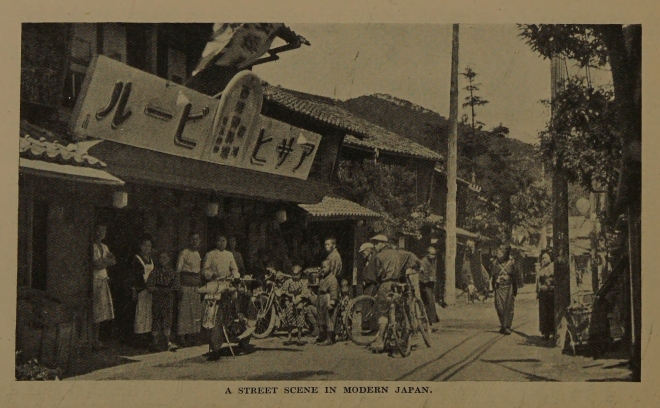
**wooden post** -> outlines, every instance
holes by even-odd
[[[553,169],[552,194],[554,271],[555,283],[555,313],[556,345],[563,348],[565,343],[566,325],[566,311],[571,302],[570,291],[570,256],[568,210],[568,182],[566,173],[561,164],[561,160],[558,160]],[[564,60],[560,57],[553,57],[551,62],[552,100],[554,102],[558,92],[563,88],[566,77],[564,69]]]
[[[447,179],[447,195],[446,218],[445,226],[446,230],[445,285],[445,293],[444,300],[449,305],[454,305],[456,302],[455,287],[456,283],[456,253],[457,249],[456,230],[456,226],[457,210],[456,206],[457,188],[456,180],[457,174],[457,147],[458,125],[458,78],[459,46],[459,24],[453,24],[452,47],[451,85],[450,96],[450,132],[448,140]]]

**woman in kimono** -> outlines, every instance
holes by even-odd
[[[152,324],[152,296],[147,289],[146,283],[155,266],[151,255],[152,249],[152,242],[150,236],[146,235],[139,241],[139,252],[132,261],[131,266],[132,299],[137,303],[136,308],[134,326],[134,334],[140,334],[151,333]]]
[[[550,336],[554,336],[555,330],[554,301],[554,265],[551,256],[546,250],[541,253],[540,262],[541,266],[537,276],[536,289],[537,297],[539,301],[539,319],[540,331],[546,341]]]
[[[175,297],[181,293],[181,284],[179,274],[171,267],[170,256],[166,251],[159,254],[159,265],[149,276],[146,284],[148,291],[152,296],[152,329],[153,343],[151,347],[151,351],[160,351],[158,344],[158,337],[161,332],[164,335],[167,343],[168,350],[175,351],[179,347],[170,342],[170,337],[173,318]]]
[[[507,246],[500,246],[497,251],[496,257],[493,261],[492,268],[492,278],[495,295],[495,306],[500,323],[500,334],[511,335],[511,329],[514,313],[514,304],[519,281],[515,275],[514,262],[510,255],[510,248]]]

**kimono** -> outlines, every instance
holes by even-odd
[[[181,285],[179,275],[172,267],[157,267],[150,275],[147,281],[147,287],[152,296],[152,331],[169,331],[172,325],[174,309],[174,302],[176,294],[181,291]]]
[[[284,314],[282,318],[282,325],[286,328],[303,328],[305,325],[305,314],[302,305],[302,297],[306,295],[309,296],[309,292],[305,281],[301,279],[297,280],[292,279],[288,279],[281,288],[283,295],[287,297],[289,300],[284,311]]]
[[[508,260],[502,264],[497,260],[493,260],[493,285],[495,292],[495,306],[502,329],[510,329],[513,321],[515,296],[516,296],[518,283],[515,275],[514,264],[513,260]]]
[[[184,249],[181,253],[177,265],[177,272],[179,273],[182,287],[182,294],[178,308],[178,321],[177,334],[181,335],[199,333],[201,330],[201,321],[203,310],[202,303],[197,288],[201,286],[201,258],[199,252],[188,249]]]

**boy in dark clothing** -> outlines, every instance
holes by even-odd
[[[312,297],[312,302],[316,305],[318,313],[318,324],[320,328],[320,335],[317,339],[316,343],[322,346],[326,346],[334,344],[334,322],[332,318],[333,314],[333,310],[337,302],[338,296],[338,285],[336,276],[332,273],[329,261],[326,260],[322,262],[321,274],[322,278],[320,282],[317,295]]]

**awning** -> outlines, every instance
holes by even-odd
[[[318,204],[299,204],[299,207],[306,211],[309,215],[311,221],[318,220],[347,220],[352,219],[354,220],[376,218],[381,218],[380,214],[351,201],[346,199],[326,196]]]
[[[105,171],[93,168],[60,164],[38,160],[19,158],[20,173],[74,181],[117,186],[125,185],[123,181]]]
[[[205,162],[135,147],[109,141],[103,141],[89,149],[90,153],[107,163],[107,170],[126,181],[162,186],[177,189],[212,192],[220,194],[267,201],[281,201],[299,203],[319,203],[328,187],[324,184],[309,180],[302,180]]]

